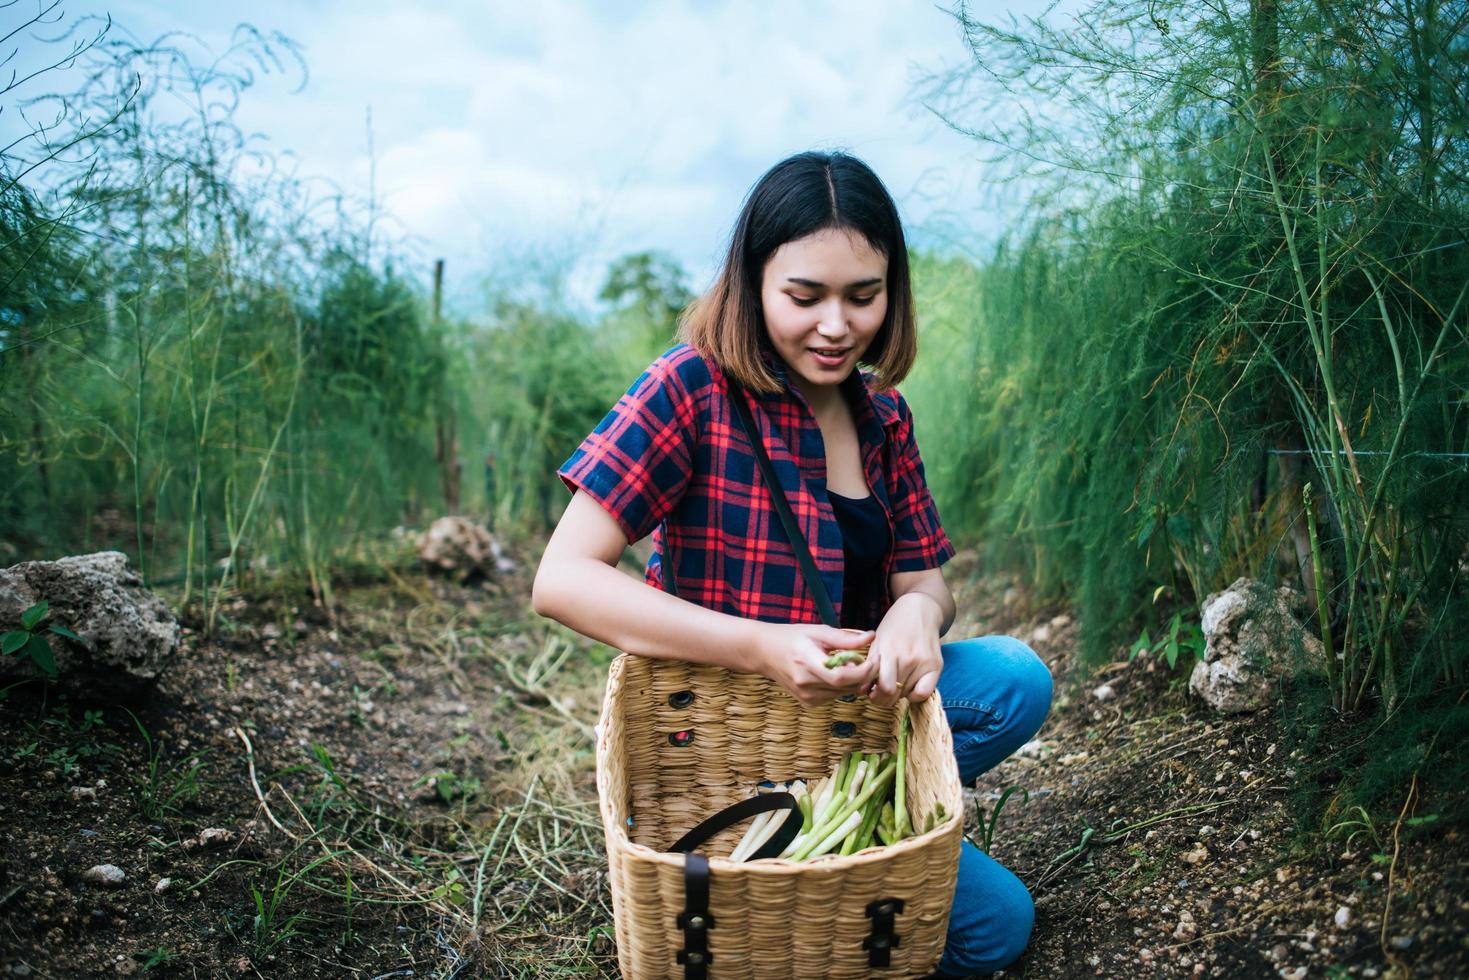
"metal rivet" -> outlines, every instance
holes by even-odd
[[[672,733],[668,736],[669,743],[674,746],[679,747],[684,747],[692,743],[695,737],[695,733],[691,730],[685,730]]]
[[[853,722],[847,721],[838,721],[831,724],[831,732],[834,738],[849,738],[856,734],[856,726]]]
[[[668,696],[668,704],[675,709],[684,709],[691,705],[695,699],[695,697],[692,691],[685,690],[672,693]]]
[[[881,949],[886,949],[890,947],[891,943],[890,937],[884,934],[870,937],[870,944],[872,948]]]
[[[852,694],[840,696],[837,700],[844,703],[852,703],[856,701],[858,695]]]
[[[876,911],[878,915],[889,915],[893,913],[894,909],[891,902],[882,902],[877,906]]]
[[[692,929],[699,930],[705,928],[705,922],[702,916],[694,915],[688,921],[688,927]]]
[[[686,959],[687,963],[694,965],[701,965],[704,961],[704,957],[702,953],[696,952],[688,952]]]

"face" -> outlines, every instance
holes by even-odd
[[[837,391],[836,386],[849,375],[882,326],[887,308],[886,280],[887,258],[857,232],[826,230],[784,244],[769,257],[763,271],[761,297],[764,319],[773,347],[790,369],[790,380],[813,402],[826,403]]]

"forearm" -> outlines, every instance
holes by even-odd
[[[956,605],[949,589],[941,579],[935,584],[929,583],[917,583],[908,587],[905,591],[895,594],[893,600],[894,606],[900,601],[921,603],[934,618],[933,623],[939,636],[944,636],[952,625],[956,615]]]
[[[534,611],[622,651],[647,656],[711,664],[732,669],[764,673],[761,655],[762,623],[713,611],[656,589],[595,558],[578,556],[548,557],[539,568],[533,588]]]

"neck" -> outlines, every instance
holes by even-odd
[[[824,416],[839,407],[844,399],[839,385],[814,385],[793,372],[792,383],[804,396],[814,414],[818,417]]]

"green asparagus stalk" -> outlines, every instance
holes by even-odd
[[[908,836],[911,831],[907,810],[905,774],[906,770],[909,721],[909,710],[906,701],[900,708],[897,754],[897,768],[894,795],[895,831],[899,838]]]
[[[822,839],[835,827],[846,821],[850,815],[858,812],[877,793],[886,789],[892,782],[895,766],[891,763],[878,774],[877,778],[869,783],[857,798],[838,805],[833,815],[814,829],[811,838]],[[802,860],[810,854],[804,848],[796,852],[795,859]],[[812,841],[808,841],[807,847],[811,847]]]

